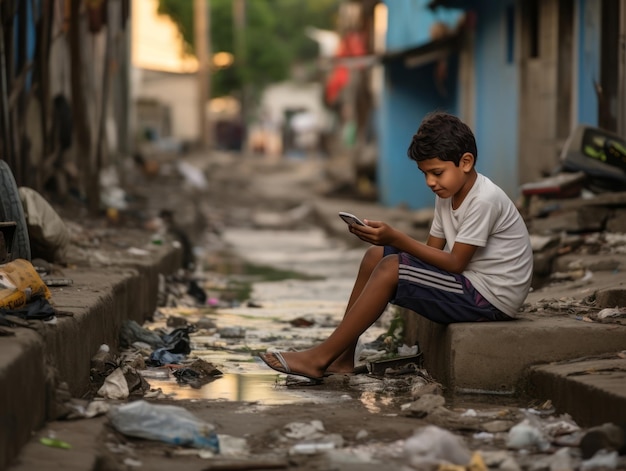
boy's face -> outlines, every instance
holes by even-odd
[[[418,162],[418,167],[425,177],[427,186],[436,194],[441,198],[449,198],[460,192],[468,182],[468,178],[473,168],[473,158],[472,154],[467,153],[462,156],[458,167],[451,161],[443,161],[438,158],[434,158]]]

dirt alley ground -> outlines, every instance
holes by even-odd
[[[106,471],[139,469],[152,470],[232,470],[275,469],[324,470],[413,469],[429,469],[425,467],[409,467],[409,459],[404,451],[405,441],[420,427],[433,423],[462,437],[471,452],[480,450],[486,465],[477,469],[530,469],[530,464],[550,459],[567,441],[580,438],[580,431],[565,418],[552,416],[550,404],[539,404],[531,399],[472,397],[455,398],[439,395],[440,388],[426,375],[399,373],[377,377],[365,374],[353,376],[335,375],[320,385],[292,384],[249,359],[254,350],[270,346],[262,335],[247,352],[221,345],[221,352],[232,367],[222,365],[231,380],[248,376],[253,378],[250,388],[270,387],[272,400],[244,401],[228,398],[206,399],[197,397],[159,398],[155,403],[179,405],[213,426],[223,442],[224,455],[207,458],[196,449],[180,448],[153,441],[129,438],[114,430],[105,417],[51,423],[37,434],[11,469],[95,469]],[[136,169],[129,173],[137,208],[134,216],[129,212],[122,224],[143,225],[162,208],[174,210],[179,224],[204,248],[199,255],[217,265],[226,247],[222,236],[229,228],[253,230],[261,219],[274,230],[306,231],[311,229],[311,218],[289,216],[299,209],[305,214],[307,200],[320,184],[320,166],[297,163],[284,165],[279,173],[274,166],[260,162],[245,166],[229,157],[218,162],[206,163],[197,158],[194,164],[203,167],[208,181],[207,188],[189,187],[171,169],[163,176],[148,180]],[[506,432],[524,418],[561,428],[549,447],[527,453],[508,449]],[[296,445],[305,441],[332,444],[328,452],[311,454]],[[54,437],[72,445],[70,450],[42,446],[37,440],[42,437]],[[237,317],[212,313],[218,328],[237,327]],[[321,338],[334,327],[332,323],[309,337],[294,338],[299,346]],[[207,315],[192,309],[185,312],[190,322]],[[385,332],[389,325],[384,322],[374,328],[372,336]],[[425,403],[409,409],[404,405],[425,396]],[[345,247],[338,245],[337,250],[362,252],[362,247]],[[339,310],[342,302],[337,298],[329,309]],[[145,326],[154,328],[158,323]]]

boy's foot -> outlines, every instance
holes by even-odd
[[[258,354],[259,358],[269,367],[280,373],[304,377],[316,382],[320,382],[323,380],[323,376],[316,376],[314,375],[296,371],[291,368],[284,357],[284,352],[268,352]]]
[[[354,351],[345,351],[336,359],[329,365],[325,372],[326,375],[331,374],[347,375],[354,374],[355,365],[354,364]]]
[[[330,368],[325,372],[324,376],[337,375],[351,375],[368,374],[369,371],[366,365],[360,365],[358,366],[346,371],[338,371]]]

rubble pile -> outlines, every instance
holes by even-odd
[[[571,271],[571,278],[581,278],[586,270],[622,270],[626,252],[626,192],[614,193],[590,194],[576,198],[560,199],[548,199],[535,196],[529,197],[524,206],[524,213],[531,236],[535,258],[535,275],[540,276],[550,276],[557,272],[556,279],[563,278],[562,271]],[[592,258],[585,258],[589,255],[597,256]],[[572,259],[576,256],[578,260]]]

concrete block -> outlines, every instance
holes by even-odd
[[[619,269],[626,261],[625,256],[617,257],[611,254],[568,254],[557,257],[554,261],[553,271],[560,272],[566,272],[579,269],[586,269],[593,272],[606,271],[613,271]]]
[[[553,267],[554,261],[557,256],[558,252],[558,248],[551,248],[538,253],[534,253],[533,257],[534,275],[544,276],[549,275],[553,272]]]
[[[607,221],[606,226],[606,230],[609,232],[622,233],[626,233],[626,209],[619,208],[615,210],[613,214]]]
[[[447,326],[436,324],[418,315],[418,342],[424,356],[424,367],[448,389],[454,392],[471,392],[513,394],[522,390],[525,371],[533,365],[622,350],[626,344],[626,328],[612,324],[588,323],[563,315],[544,315],[524,314],[523,318],[508,322],[460,323]]]
[[[626,359],[620,358],[611,359],[594,359],[537,366],[530,367],[529,378],[533,397],[541,399],[550,399],[559,413],[567,412],[581,427],[589,427],[609,423],[622,424],[626,423]]]
[[[623,287],[609,288],[603,289],[597,291],[595,296],[597,307],[603,308],[626,307],[626,282]],[[626,347],[626,344],[623,346]]]
[[[568,232],[599,231],[603,230],[610,211],[608,208],[598,207],[582,207],[574,209],[566,210],[552,214],[545,218],[535,218],[530,223],[533,232],[539,233],[558,232],[564,231]]]

